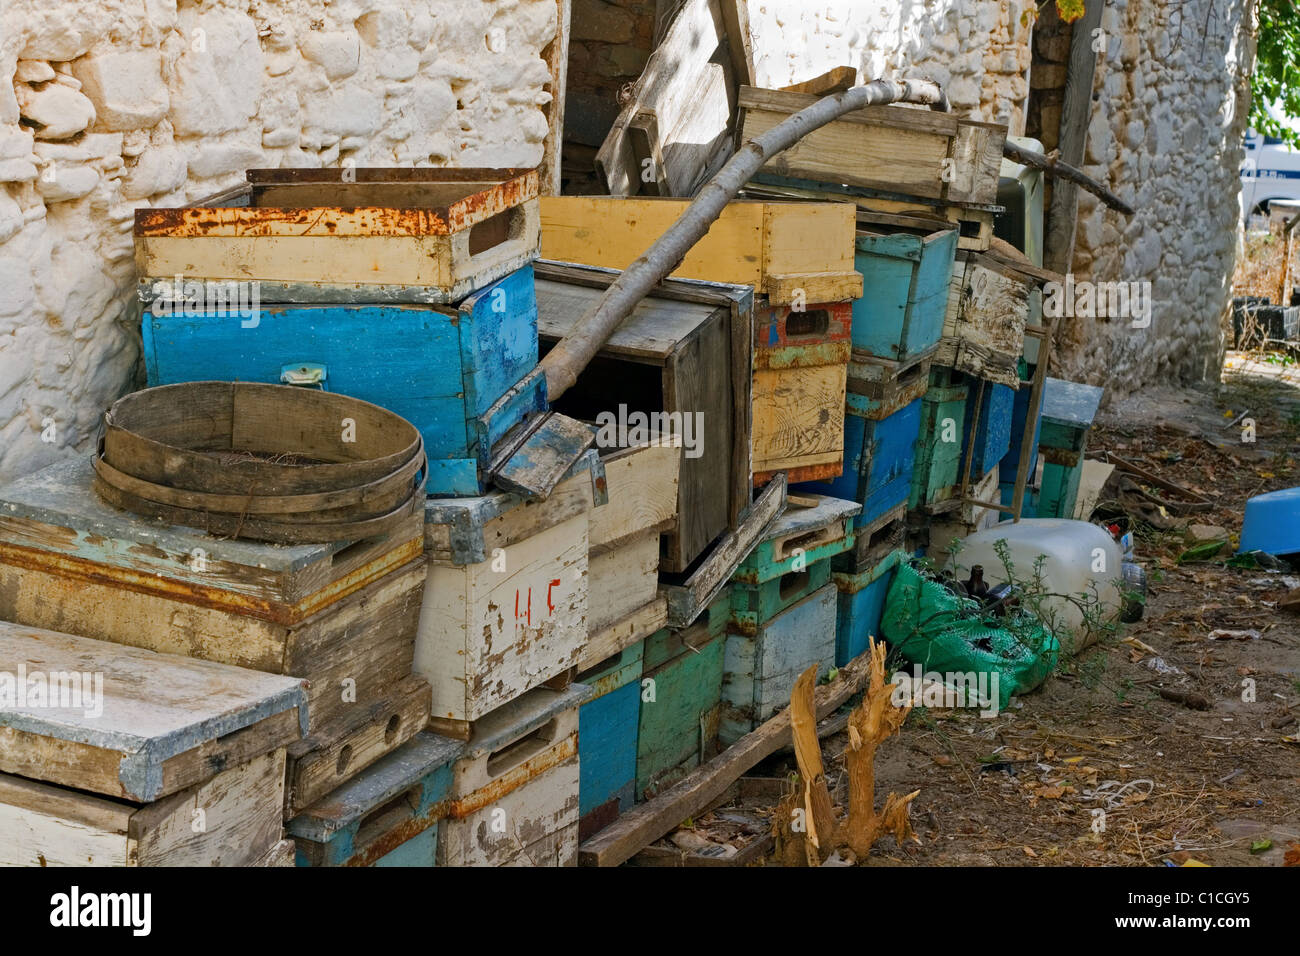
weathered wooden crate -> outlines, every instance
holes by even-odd
[[[910,509],[946,510],[955,505],[954,497],[959,488],[963,441],[963,427],[969,387],[960,374],[941,366],[931,368],[930,385],[922,401],[922,420],[917,442],[909,505]]]
[[[216,774],[203,782],[147,804],[127,802],[0,772],[0,866],[138,867],[155,866],[265,866],[269,857],[280,852],[285,781],[285,749],[280,746]],[[201,810],[202,830],[195,828]]]
[[[446,812],[451,793],[452,765],[464,748],[464,743],[423,731],[336,790],[286,823],[286,831],[297,841],[296,865],[307,867],[370,866],[383,867],[426,867],[436,865],[438,823]]]
[[[870,563],[851,565],[849,569],[836,571],[833,577],[837,595],[835,661],[836,667],[842,667],[868,650],[871,638],[878,637],[886,596],[898,561],[903,552],[896,550],[879,559],[872,559]]]
[[[853,518],[861,510],[858,503],[817,495],[808,495],[793,503],[769,528],[764,538],[746,558],[732,576],[730,611],[727,626],[729,632],[754,638],[766,622],[829,582],[832,558],[852,549],[854,542]]]
[[[996,467],[1011,448],[1012,424],[1015,390],[1007,386],[985,381],[971,382],[971,393],[968,398],[965,421],[963,429],[967,446],[964,452],[970,462],[970,472],[977,477]],[[978,406],[978,420],[974,417]],[[967,467],[963,459],[963,468]]]
[[[817,665],[819,678],[824,677],[834,663],[836,646],[836,587],[829,583],[759,625],[753,635],[737,633],[729,627],[726,639],[719,739],[725,747],[730,745],[788,704],[795,680],[808,667]],[[828,580],[830,568],[828,560],[824,565]]]
[[[953,114],[901,105],[887,105],[855,110],[812,132],[768,162],[763,170],[780,175],[878,189],[950,202],[995,203],[1007,127],[957,119]],[[739,93],[739,141],[749,140],[787,119],[789,115],[817,102],[818,96],[741,86]]]
[[[576,683],[563,692],[539,688],[507,703],[479,722],[464,754],[453,765],[452,798],[446,819],[439,827],[438,866],[564,866],[576,864],[579,811],[579,708],[590,688]]]
[[[881,420],[923,396],[928,388],[932,353],[927,353],[911,363],[905,365],[859,353],[858,357],[850,363],[846,397],[846,413],[873,420]]]
[[[927,354],[940,342],[957,244],[957,231],[949,229],[927,233],[905,231],[883,232],[861,230],[857,233],[855,263],[864,280],[865,295],[853,304],[853,347],[855,352],[903,363]]]
[[[1036,511],[1038,517],[1072,518],[1083,468],[1083,460],[1088,434],[1094,420],[1104,392],[1102,388],[1048,377],[1044,387],[1039,448],[1045,458]]]
[[[842,472],[844,397],[850,353],[851,302],[812,304],[801,310],[759,302],[755,312],[753,394],[753,468],[755,485],[764,484],[776,471],[785,471],[790,482],[837,477]]]
[[[790,505],[731,577],[731,611],[727,619],[727,632],[752,638],[760,634],[765,624],[831,581],[831,560],[854,549],[853,517],[863,507],[856,502],[821,496],[803,496],[798,505]]]
[[[605,498],[603,469],[596,453],[590,450],[548,498],[534,501],[501,492],[479,498],[431,499],[426,503],[427,582],[415,650],[415,671],[431,683],[433,727],[440,732],[466,740],[470,724],[531,689],[576,667],[587,639],[589,511]]]
[[[0,771],[146,804],[211,779],[222,767],[238,765],[298,740],[307,730],[307,697],[301,680],[0,621],[0,749]]]
[[[659,287],[623,322],[554,407],[570,416],[598,424],[597,447],[607,448],[640,443],[652,433],[682,437],[676,528],[664,535],[661,569],[682,573],[726,530],[737,526],[749,505],[752,489],[750,457],[752,293],[746,288],[670,279]],[[536,266],[541,350],[547,352],[597,300],[618,274],[609,270],[542,261]]]
[[[1026,323],[1030,314],[1030,298],[1043,282],[1012,264],[991,254],[961,251],[958,255],[948,292],[946,308],[936,362],[979,378],[1016,388],[1019,382],[1017,364],[1024,347]]]
[[[910,491],[918,437],[922,415],[922,398],[916,398],[880,420],[865,418],[852,413],[846,415],[845,434],[845,472],[834,481],[800,484],[794,493],[811,492],[854,501],[862,505],[862,511],[855,519],[855,527],[862,530],[907,503]]]
[[[642,687],[637,743],[636,799],[640,802],[676,782],[680,777],[715,753],[719,726],[725,642],[724,630],[729,609],[729,594],[723,593],[709,606],[707,614],[691,626],[677,630],[663,629],[646,640],[643,662]]]
[[[84,458],[59,463],[0,489],[0,618],[101,640],[308,679],[309,737],[289,747],[289,803],[321,795],[416,733],[427,719],[427,692],[420,681],[409,682],[424,579],[420,518],[416,517],[387,537],[348,544],[284,546],[216,538],[191,529],[170,526],[109,508],[91,491],[92,463]]]
[[[532,269],[526,265],[451,306],[370,303],[353,293],[341,293],[336,303],[267,305],[254,320],[243,320],[230,308],[163,306],[158,302],[144,312],[142,326],[144,356],[150,386],[214,380],[309,384],[372,402],[403,416],[421,432],[429,462],[426,490],[433,495],[480,495],[486,491],[492,458],[515,427],[546,412],[545,378],[537,369],[537,312]],[[510,400],[497,405],[513,389]]]
[[[855,217],[853,207],[840,203],[735,201],[728,204],[702,240],[692,246],[671,276],[750,286],[774,305],[844,301],[862,296],[862,280],[853,270],[852,245]],[[680,217],[691,201],[685,199],[572,196],[548,196],[541,199],[542,254],[545,259],[625,270]]]
[[[539,247],[538,180],[536,170],[348,168],[328,169],[249,170],[249,187],[181,208],[137,209],[134,229],[141,296],[148,302],[158,295],[155,285],[179,275],[188,280],[258,281],[261,302],[328,302],[363,291],[370,302],[452,303],[535,259]]]
[[[579,673],[576,681],[591,688],[591,694],[581,706],[579,716],[580,801],[579,835],[582,840],[606,826],[634,804],[637,746],[637,729],[639,721],[644,641],[637,641],[594,667]]]

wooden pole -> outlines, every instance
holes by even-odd
[[[1055,157],[1050,157],[1008,142],[1004,144],[1003,155],[1019,164],[1043,170],[1049,176],[1078,185],[1097,196],[1109,206],[1127,215],[1133,215],[1135,209],[1104,186],[1074,167]],[[1068,272],[1068,262],[1063,266],[1049,265],[1048,268],[1058,272]],[[1057,206],[1054,200],[1053,209]],[[1070,240],[1071,246],[1073,242],[1072,236]]]
[[[565,393],[618,326],[657,283],[667,276],[709,229],[731,199],[765,163],[813,131],[850,112],[871,106],[900,102],[923,104],[947,111],[947,101],[941,89],[931,81],[878,81],[825,97],[742,145],[710,182],[706,183],[677,221],[610,285],[603,296],[539,364],[546,376],[549,400],[555,400]]]
[[[1058,130],[1057,153],[1065,163],[1076,167],[1084,161],[1088,129],[1093,107],[1092,97],[1096,68],[1097,55],[1093,48],[1093,31],[1099,27],[1105,0],[1090,0],[1085,6],[1083,17],[1072,25],[1064,100]],[[1072,180],[1054,182],[1045,235],[1043,265],[1060,273],[1071,272],[1077,222],[1077,190]]]
[[[1293,247],[1294,230],[1300,221],[1299,213],[1285,224],[1283,232],[1284,238],[1284,248],[1277,304],[1284,307],[1288,305],[1287,287],[1289,283],[1289,276]]]

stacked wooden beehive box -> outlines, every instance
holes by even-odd
[[[0,866],[292,866],[293,844],[283,839],[286,752],[308,731],[305,686],[298,679],[7,623],[0,626]]]
[[[896,557],[892,552],[907,541],[908,520],[928,531],[956,509],[965,518],[979,493],[996,503],[996,465],[991,446],[1007,428],[984,406],[982,420],[970,422],[969,396],[977,375],[1014,387],[1026,315],[990,281],[1002,273],[974,275],[991,243],[1005,128],[907,106],[862,109],[814,132],[767,164],[747,190],[747,195],[843,201],[856,213],[855,266],[865,281],[863,296],[853,304],[844,473],[836,479],[795,487],[860,502],[853,548],[836,559],[834,580],[839,591],[838,660],[841,664],[861,653],[876,629]],[[740,95],[742,136],[760,134],[815,100],[803,94],[743,88]],[[979,426],[981,462],[968,461],[966,432]],[[979,468],[968,482],[962,466]]]

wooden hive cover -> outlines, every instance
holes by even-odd
[[[287,829],[291,835],[316,842],[325,842],[375,809],[400,796],[427,775],[440,767],[448,766],[460,756],[466,743],[427,732],[420,732],[404,745],[381,759],[288,822]]]
[[[0,488],[0,564],[45,572],[66,579],[83,579],[212,607],[291,626],[418,557],[422,552],[422,516],[417,513],[390,535],[357,543],[340,542],[287,546],[218,538],[199,531],[120,511],[101,501],[90,488],[94,471],[89,457],[64,461]],[[11,598],[0,597],[0,613]]]
[[[306,694],[302,680],[0,622],[0,771],[139,802],[150,802],[209,779],[225,768],[239,765],[299,739],[307,730]]]

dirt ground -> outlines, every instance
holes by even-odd
[[[877,756],[876,805],[890,792],[920,791],[910,813],[918,841],[898,847],[891,838],[878,841],[867,865],[1162,865],[1192,860],[1211,865],[1277,866],[1300,860],[1300,616],[1274,606],[1288,588],[1300,586],[1300,573],[1237,569],[1221,563],[1230,551],[1209,562],[1177,563],[1186,546],[1183,531],[1138,530],[1137,559],[1146,568],[1151,589],[1144,618],[1082,652],[1037,689],[991,720],[968,710],[914,709],[900,735],[883,744]],[[1232,355],[1221,385],[1192,390],[1151,389],[1104,412],[1089,441],[1089,454],[1109,450],[1214,502],[1188,520],[1227,528],[1235,546],[1247,497],[1300,484],[1300,373],[1295,366]],[[828,779],[838,808],[846,805],[842,734],[823,740]],[[1194,692],[1209,700],[1209,710],[1197,710],[1159,697],[1160,687]],[[796,768],[789,755],[768,760],[755,773],[777,778]],[[1259,638],[1210,640],[1215,629],[1259,632]],[[1235,419],[1242,415],[1255,421],[1256,442],[1247,444]]]
[[[1144,618],[1085,652],[998,718],[982,719],[963,711],[916,711],[899,738],[882,746],[876,792],[921,790],[911,814],[920,844],[878,843],[871,859],[875,864],[1153,865],[1190,858],[1212,865],[1282,865],[1288,844],[1300,844],[1300,615],[1276,609],[1287,574],[1237,569],[1213,562],[1177,564],[1185,546],[1183,533],[1139,531],[1137,557],[1147,570],[1151,591]],[[1199,390],[1146,392],[1107,411],[1089,439],[1090,451],[1110,450],[1214,502],[1214,508],[1191,519],[1239,533],[1245,500],[1252,495],[1300,484],[1300,374],[1288,367],[1232,355],[1222,385]],[[1157,696],[1159,686],[1195,691],[1212,702],[1201,712]],[[1256,442],[1244,444],[1240,425],[1226,426],[1243,413],[1256,422]],[[1208,639],[1215,629],[1259,631],[1259,639]],[[1157,657],[1182,673],[1161,675],[1150,664]],[[1105,832],[1094,832],[1095,808],[1105,810]],[[1155,653],[1124,643],[1125,637],[1141,641]]]

